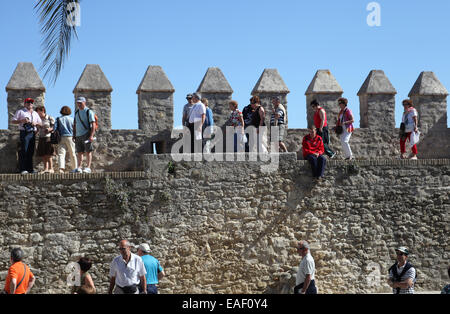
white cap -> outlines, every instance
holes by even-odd
[[[147,243],[143,243],[139,245],[138,250],[140,250],[144,252],[144,253],[148,253],[150,252],[150,248],[148,244]]]

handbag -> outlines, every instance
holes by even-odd
[[[338,135],[343,133],[343,127],[340,125],[339,125],[335,127],[335,131],[337,135],[338,133]]]
[[[51,144],[59,144],[61,140],[61,135],[58,129],[59,127],[59,118],[57,118],[58,128],[54,131],[51,133],[50,140]]]

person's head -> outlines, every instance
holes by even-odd
[[[405,247],[400,247],[396,249],[395,248],[396,256],[398,264],[402,265],[405,264],[408,257],[409,253],[408,249]]]
[[[235,111],[238,107],[238,102],[234,100],[233,100],[229,102],[229,109],[233,111]]]
[[[345,98],[339,98],[338,100],[338,104],[341,109],[345,109],[346,106],[347,108],[348,100]]]
[[[250,98],[250,104],[260,104],[260,100],[259,96],[254,96]]]
[[[71,111],[70,107],[66,106],[63,106],[60,111],[60,114],[65,116],[70,115],[71,115],[72,111]]]
[[[131,253],[130,246],[131,248],[129,241],[127,240],[121,240],[119,244],[119,249],[121,256],[125,259],[129,257]]]
[[[92,266],[92,260],[89,258],[85,257],[81,257],[78,262],[79,266],[80,264],[80,269],[82,272],[86,272],[89,271]]]
[[[192,101],[193,95],[189,93],[188,95],[187,93],[186,100],[189,102],[187,103],[192,103]]]
[[[206,107],[209,105],[208,99],[206,98],[202,98],[201,101]]]
[[[14,263],[22,261],[23,257],[24,257],[24,253],[22,249],[20,248],[15,248],[11,250],[11,262]]]
[[[272,103],[275,108],[279,106],[280,102],[280,98],[278,96],[274,96],[273,98],[272,96]]]
[[[310,136],[313,138],[315,138],[317,134],[317,131],[314,125],[312,125],[308,127],[308,131]]]
[[[148,244],[147,243],[143,243],[139,245],[138,250],[137,252],[139,256],[143,256],[150,253],[150,248]]]
[[[29,110],[33,108],[34,104],[34,99],[30,98],[26,98],[24,101],[24,107]]]
[[[311,101],[310,104],[310,105],[313,110],[318,110],[316,109],[320,106],[318,101],[315,99]]]
[[[297,250],[299,254],[303,257],[306,256],[309,251],[310,247],[308,242],[303,240],[300,240],[297,246]]]
[[[41,105],[41,106],[36,107],[36,111],[39,115],[41,118],[45,118],[46,114],[46,110],[44,106]]]
[[[406,99],[402,101],[402,105],[403,105],[405,109],[407,109],[413,106],[413,104],[411,100],[410,99]]]
[[[193,103],[197,103],[199,102],[201,98],[200,94],[196,93],[193,93],[192,96],[192,101]]]
[[[77,97],[76,102],[77,107],[81,110],[85,110],[84,109],[86,105],[86,98],[84,97]]]

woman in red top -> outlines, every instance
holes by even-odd
[[[317,132],[320,137],[321,135],[324,145],[325,153],[328,157],[333,158],[336,156],[336,153],[331,150],[329,146],[330,143],[329,132],[327,121],[326,111],[320,105],[317,100],[314,99],[310,104],[315,113],[313,118],[315,127]]]
[[[304,137],[302,143],[302,147],[303,155],[304,159],[309,161],[312,169],[312,174],[315,179],[323,178],[326,164],[326,158],[323,156],[324,152],[324,147],[322,138],[317,134],[315,126],[312,126],[308,128],[309,134]]]

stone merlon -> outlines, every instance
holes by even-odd
[[[163,70],[161,66],[149,66],[138,88],[136,93],[139,94],[142,92],[163,92],[172,93],[176,91],[173,86],[169,80],[166,74]]]
[[[385,74],[383,70],[372,70],[369,74],[359,91],[357,95],[376,94],[383,94],[394,95],[398,93]]]
[[[196,92],[203,93],[223,93],[228,94],[226,93],[232,94],[233,90],[222,72],[219,67],[210,67],[207,71],[200,84]]]
[[[99,65],[93,64],[87,64],[75,88],[74,89],[73,93],[85,92],[94,91],[108,92],[112,92],[113,90],[110,84]]]
[[[265,93],[285,94],[290,93],[288,88],[279,73],[277,69],[265,69],[260,77],[253,90],[251,94],[253,95]]]
[[[449,94],[446,88],[442,84],[433,72],[429,71],[423,71],[419,76],[410,92],[408,96],[446,96]]]
[[[35,68],[33,64],[29,62],[19,62],[9,82],[6,87],[6,91],[17,90],[29,90],[46,91],[45,87]]]
[[[340,94],[344,93],[341,87],[333,75],[329,70],[318,70],[315,75],[312,81],[306,91],[304,95],[315,94],[328,94],[333,93]]]

